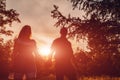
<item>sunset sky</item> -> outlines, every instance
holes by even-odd
[[[77,16],[81,17],[83,13],[78,10],[77,9],[73,11],[72,8],[72,3],[71,5],[70,1],[66,0],[6,0],[7,4],[7,9],[15,9],[20,15],[19,17],[21,21],[21,23],[15,23],[11,26],[13,26],[13,29],[15,33],[14,32],[14,37],[18,35],[19,32],[22,27],[23,26],[27,24],[31,26],[32,28],[32,33],[33,31],[32,38],[36,40],[38,45],[40,46],[38,47],[42,47],[45,46],[50,47],[50,46],[52,42],[55,38],[59,37],[59,28],[54,27],[53,25],[54,25],[56,20],[54,20],[51,16],[51,12],[54,8],[53,7],[54,4],[58,6],[59,6],[59,10],[61,11],[63,15],[67,16],[69,13],[73,16]],[[77,44],[74,42],[72,42],[74,49]],[[82,43],[80,44],[84,44],[86,43]]]

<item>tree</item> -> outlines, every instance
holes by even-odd
[[[8,76],[10,72],[10,70],[11,64],[10,66],[11,58],[10,53],[12,52],[11,48],[13,45],[13,44],[12,40],[10,40],[5,43],[1,42],[0,45],[0,79],[3,80],[3,79],[7,80]]]
[[[3,34],[8,35],[12,35],[13,31],[9,30],[7,30],[7,28],[8,26],[9,28],[12,23],[13,22],[15,21],[20,22],[19,17],[18,19],[19,14],[13,9],[6,10],[6,0],[0,0],[0,35]]]
[[[58,6],[54,5],[55,10],[51,11],[52,15],[52,17],[58,19],[58,20],[55,25],[55,26],[60,27],[67,27],[69,31],[69,37],[76,37],[78,41],[82,38],[85,39],[86,39],[87,36],[89,46],[91,50],[91,52],[90,52],[95,59],[96,57],[102,59],[101,54],[102,56],[106,56],[106,54],[108,54],[106,58],[108,58],[107,59],[106,63],[109,68],[105,68],[109,70],[108,71],[112,68],[116,68],[114,70],[116,69],[116,71],[120,71],[120,69],[115,67],[118,67],[120,67],[120,63],[118,63],[117,64],[116,59],[119,60],[119,59],[115,57],[120,57],[119,53],[120,53],[118,49],[119,49],[120,39],[120,7],[120,1],[118,0],[70,0],[73,5],[73,9],[78,8],[81,10],[83,10],[85,12],[86,16],[84,16],[84,19],[80,19],[79,17],[71,17],[69,14],[68,17],[63,16],[59,10],[58,11]],[[113,71],[112,69],[111,73]],[[115,6],[110,6],[113,5]],[[111,67],[110,69],[110,65]],[[118,74],[120,74],[119,72]],[[112,73],[111,75],[113,75]]]
[[[10,27],[11,27],[12,22],[16,21],[19,22],[20,22],[19,17],[18,19],[19,14],[13,9],[11,9],[7,10],[6,7],[6,0],[0,0],[0,76],[0,80],[2,79],[7,80],[9,73],[9,67],[10,69],[9,63],[10,59],[9,61],[10,58],[11,48],[13,45],[12,41],[10,40],[5,43],[4,42],[4,37],[1,36],[1,35],[10,36],[13,34],[13,31],[7,28]]]
[[[119,10],[120,5],[120,1],[118,0],[70,0],[73,5],[74,8],[78,8],[77,7],[81,10],[84,10],[87,16],[89,15],[93,15],[94,14],[98,16],[95,16],[99,18],[103,21],[114,21],[118,22],[120,19],[120,13],[119,15],[120,11],[120,8]],[[116,26],[116,23],[115,24]]]

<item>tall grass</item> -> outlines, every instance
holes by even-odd
[[[89,77],[86,77],[82,76],[77,79],[79,80],[120,80],[120,77],[116,77],[102,76],[97,76],[91,77],[93,76]],[[55,77],[55,75],[51,74],[48,76],[42,76],[36,80],[56,80]],[[9,80],[14,80],[13,77],[13,75],[11,75],[11,79]],[[68,80],[65,76],[64,80]],[[25,76],[24,79],[25,80]]]

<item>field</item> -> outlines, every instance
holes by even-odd
[[[104,77],[82,77],[77,80],[120,80],[120,78],[116,78]],[[38,80],[55,80],[55,77],[50,77],[52,78],[48,77],[50,78],[47,77],[43,77],[45,78],[37,79]],[[65,80],[68,80],[66,77]]]
[[[101,76],[97,77],[99,76],[93,77],[84,77],[82,76],[77,79],[79,80],[120,80],[120,77],[115,77],[103,76],[99,77]],[[52,75],[52,74],[48,76],[42,76],[37,79],[38,80],[56,80],[55,77],[55,75]],[[10,75],[9,78],[10,80],[14,80],[13,77],[13,75]],[[68,80],[65,76],[64,80]],[[25,76],[24,79],[25,80]]]
[[[120,78],[116,78],[104,77],[82,77],[77,80],[120,80]],[[38,80],[55,80],[55,77],[51,77],[47,78],[49,77],[43,77],[45,78],[37,79]],[[66,77],[65,80],[68,80]]]

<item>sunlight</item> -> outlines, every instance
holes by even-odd
[[[42,47],[38,49],[40,55],[44,56],[48,56],[50,53],[50,48],[46,46]]]

